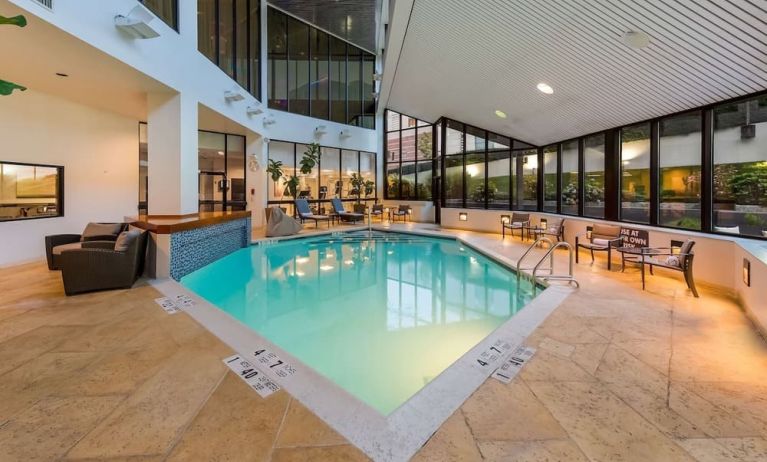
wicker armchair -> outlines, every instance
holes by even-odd
[[[115,250],[115,243],[105,241],[84,243],[83,249],[64,250],[59,257],[59,261],[66,295],[72,295],[80,293],[101,290],[123,288],[130,288],[143,272],[147,235],[146,231],[141,231],[128,245],[127,249],[123,251]]]
[[[94,223],[98,227],[104,227],[101,225],[114,226],[114,232],[103,234],[96,234],[88,233],[88,225],[82,234],[62,234],[45,236],[45,245],[46,257],[49,270],[56,270],[60,269],[59,259],[61,253],[65,250],[70,250],[83,247],[81,243],[96,241],[109,241],[113,244],[121,232],[127,230],[129,225],[128,223]]]

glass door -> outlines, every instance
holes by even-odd
[[[198,178],[199,212],[225,211],[226,204],[227,192],[229,188],[228,182],[226,176],[223,172],[213,172],[201,171]]]

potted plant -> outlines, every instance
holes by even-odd
[[[306,175],[310,174],[315,166],[318,164],[321,155],[319,143],[312,143],[307,146],[307,150],[303,153],[303,157],[300,161],[300,170],[301,174]]]
[[[18,84],[0,79],[0,95],[5,96],[11,95],[14,90],[24,91],[28,88]],[[0,25],[11,25],[20,27],[24,27],[28,24],[26,18],[22,15],[18,15],[11,18],[0,16]]]
[[[353,173],[351,177],[350,183],[352,187],[351,194],[356,194],[357,203],[360,203],[361,197],[361,192],[365,185],[365,179],[356,173]]]
[[[375,184],[372,180],[365,180],[364,183],[364,193],[366,198],[370,196],[374,192]]]

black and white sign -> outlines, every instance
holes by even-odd
[[[185,308],[192,306],[195,304],[194,300],[190,297],[184,294],[180,294],[175,297],[175,303],[179,306]]]
[[[476,358],[473,365],[481,369],[493,369],[497,363],[511,351],[513,347],[511,344],[503,340],[500,339],[496,341]]]
[[[224,363],[263,398],[267,397],[275,392],[280,390],[280,387],[265,376],[263,372],[246,360],[242,359],[240,355],[233,355],[223,360]]]
[[[521,369],[531,358],[535,352],[535,348],[520,346],[514,350],[501,367],[494,372],[493,377],[504,383],[508,383],[518,374]]]
[[[180,307],[171,299],[167,297],[156,298],[155,301],[166,313],[170,314],[174,314],[180,311]]]
[[[634,248],[649,247],[649,232],[646,230],[635,229],[622,227],[619,234],[624,237],[621,246],[626,247]]]
[[[293,366],[282,361],[275,353],[265,349],[258,349],[253,354],[256,359],[256,364],[264,370],[268,370],[273,373],[278,377],[283,378],[287,378],[293,375],[297,371]]]

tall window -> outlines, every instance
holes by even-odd
[[[198,177],[199,211],[218,211],[245,210],[247,205],[246,200],[245,173],[245,136],[205,131],[200,130],[198,134]]]
[[[386,124],[386,146],[385,169],[387,173],[386,198],[391,199],[432,200],[432,187],[433,125],[398,113],[387,109],[385,116]]]
[[[534,149],[521,151],[517,161],[522,163],[521,167],[522,171],[521,182],[520,186],[521,194],[519,208],[523,210],[537,210],[538,171],[538,152]]]
[[[487,176],[488,208],[493,209],[506,209],[510,206],[511,194],[511,174],[510,153],[511,143],[509,139],[499,135],[488,133],[487,158]]]
[[[621,128],[621,219],[626,221],[642,223],[650,223],[650,186],[651,182],[650,167],[650,122]]]
[[[596,218],[604,218],[605,214],[605,134],[599,134],[584,138],[584,156],[585,178],[584,205],[583,212],[584,216]]]
[[[375,56],[357,47],[269,6],[268,13],[268,50],[269,88],[268,107],[341,123],[375,129],[375,102],[373,97],[375,65]]]
[[[715,232],[767,237],[767,95],[745,101],[720,106],[714,109],[714,122],[713,155],[714,159],[713,178],[713,223]]]
[[[658,225],[698,230],[701,229],[701,171],[702,149],[702,112],[697,111],[684,114],[660,120],[659,154],[660,192]]]
[[[573,215],[578,215],[579,199],[579,144],[578,140],[573,140],[561,144],[561,213]]]
[[[486,131],[470,126],[466,126],[465,143],[465,176],[466,194],[466,206],[470,208],[484,208],[490,194],[485,181],[486,148],[487,144]]]
[[[239,84],[260,100],[260,2],[256,0],[197,0],[198,36],[198,50],[216,64]]]
[[[164,22],[172,28],[178,31],[178,0],[140,0],[140,2]]]
[[[446,134],[445,141],[445,178],[443,179],[445,192],[445,207],[464,207],[464,172],[463,157],[464,147],[463,124],[448,119],[445,130]]]
[[[557,187],[558,165],[558,145],[551,145],[543,148],[543,159],[544,163],[543,168],[544,187],[543,196],[543,210],[549,212],[557,213]]]
[[[5,221],[63,216],[63,178],[64,168],[57,166],[4,162],[0,161],[0,222]]]

